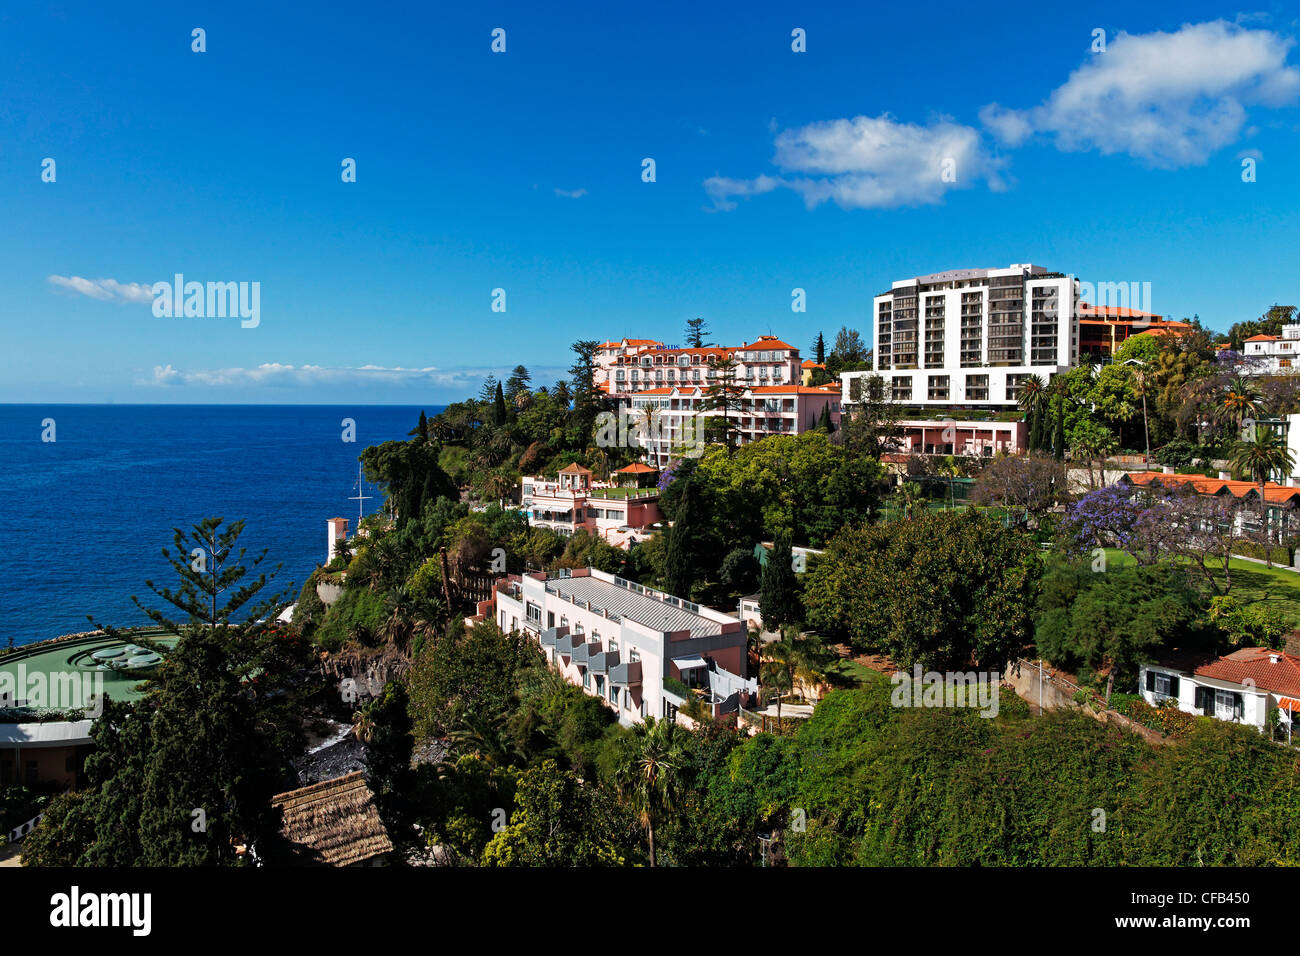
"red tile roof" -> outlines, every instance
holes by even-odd
[[[1080,316],[1095,316],[1113,319],[1121,318],[1144,319],[1161,319],[1160,315],[1117,306],[1101,306],[1095,307],[1085,302],[1078,302],[1078,312]]]
[[[616,470],[616,473],[625,473],[637,474],[657,472],[657,469],[643,463],[637,462]]]
[[[1241,649],[1195,669],[1194,675],[1240,684],[1251,679],[1259,689],[1292,696],[1300,696],[1300,659],[1282,651],[1275,651],[1265,647],[1253,647]]]
[[[590,474],[593,472],[575,462],[559,470],[559,473],[563,474],[567,473],[580,474]]]
[[[1167,474],[1155,472],[1134,472],[1123,476],[1134,485],[1161,484],[1168,486],[1189,485],[1198,493],[1204,495],[1219,495],[1226,492],[1237,498],[1244,498],[1252,494],[1258,496],[1259,486],[1257,482],[1211,478],[1201,475]],[[1264,487],[1266,503],[1282,504],[1300,496],[1300,488],[1281,485],[1268,481]]]
[[[1243,340],[1246,342],[1263,341],[1275,341],[1280,340],[1281,336],[1263,334],[1259,334]]]
[[[752,343],[740,346],[736,351],[775,349],[788,349],[793,350],[795,347],[787,343],[774,336],[760,336],[759,339]]]

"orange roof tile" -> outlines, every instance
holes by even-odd
[[[1201,495],[1219,495],[1226,491],[1236,498],[1244,498],[1251,495],[1259,496],[1259,483],[1251,481],[1218,479],[1200,475],[1165,474],[1156,472],[1137,472],[1125,474],[1130,483],[1138,485],[1154,484],[1175,485],[1190,485]],[[1281,485],[1268,481],[1264,487],[1265,502],[1283,504],[1300,496],[1300,488]]]
[[[641,462],[637,462],[616,470],[616,473],[632,473],[637,474],[654,472],[658,470]]]
[[[1280,340],[1281,336],[1263,334],[1259,334],[1243,340],[1247,342],[1262,341],[1275,341]]]
[[[1294,696],[1300,696],[1300,659],[1282,651],[1275,651],[1265,647],[1252,647],[1241,649],[1195,669],[1194,675],[1241,684],[1247,680],[1252,680],[1258,689]]]
[[[737,348],[737,351],[775,349],[789,349],[794,350],[793,346],[773,336],[761,336],[755,342],[743,345]]]

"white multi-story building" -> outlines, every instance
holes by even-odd
[[[738,379],[735,406],[726,414],[736,431],[738,443],[745,444],[770,435],[798,435],[816,428],[825,408],[833,426],[838,430],[841,419],[841,392],[835,387],[812,387],[795,384],[753,385]],[[703,446],[706,418],[723,418],[723,410],[705,408],[709,398],[706,389],[694,383],[683,386],[650,389],[637,393],[632,399],[632,418],[645,426],[640,439],[645,459],[661,469],[674,458],[699,453]]]
[[[1009,407],[1017,404],[1021,382],[1032,373],[1045,380],[1076,365],[1079,353],[1078,280],[1031,264],[1013,264],[1007,268],[954,270],[894,282],[890,291],[874,298],[873,342],[876,372],[846,372],[841,375],[845,403],[851,405],[857,393],[853,381],[877,373],[886,381],[886,397],[903,404],[923,407],[968,406]]]
[[[1294,374],[1300,370],[1300,323],[1291,323],[1282,327],[1282,336],[1262,334],[1246,338],[1241,356],[1244,373],[1262,375]]]
[[[711,361],[735,360],[737,382],[742,385],[763,386],[799,384],[802,380],[801,360],[798,349],[772,335],[763,335],[754,342],[735,347],[708,346],[696,348],[669,345],[646,339],[626,339],[602,343],[596,351],[594,383],[612,398],[617,407],[628,407],[632,395],[652,389],[702,387],[716,383],[717,375],[709,366]]]
[[[524,632],[536,640],[552,666],[569,681],[605,702],[625,725],[650,717],[672,719],[691,696],[696,696],[717,716],[752,704],[758,682],[746,677],[748,631],[740,619],[591,568],[510,576],[495,591],[495,617],[502,630]]]

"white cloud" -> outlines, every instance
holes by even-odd
[[[49,275],[46,280],[52,285],[60,289],[86,296],[101,301],[113,301],[121,303],[150,304],[153,300],[150,285],[139,283],[121,283],[113,279],[88,279],[77,276],[69,276]]]
[[[151,377],[138,384],[166,386],[297,388],[315,386],[423,386],[463,390],[466,395],[476,394],[484,379],[490,374],[502,379],[509,375],[512,367],[440,369],[436,367],[413,368],[372,365],[341,367],[265,363],[255,367],[179,370],[171,365],[155,366]],[[554,380],[551,376],[564,376],[561,368],[532,368],[534,388]]]
[[[556,188],[554,190],[556,196],[565,198],[578,199],[586,195],[588,191],[584,188],[580,188],[575,190],[567,190]]]
[[[704,184],[717,209],[734,209],[733,197],[745,198],[785,187],[801,194],[809,209],[830,200],[845,208],[881,208],[939,203],[949,189],[967,187],[982,179],[995,189],[1003,188],[999,172],[1003,162],[987,152],[978,131],[940,116],[927,125],[903,123],[886,114],[879,117],[859,117],[815,123],[783,131],[776,137],[774,163],[786,174],[780,177],[762,175],[749,180],[714,176]]]
[[[1028,110],[1010,110],[993,103],[981,110],[981,121],[1006,144],[1016,146],[1034,131],[1050,135],[1061,150],[1096,150],[1104,154],[1126,153],[1155,167],[1173,168],[1204,163],[1212,152],[1237,140],[1247,121],[1247,105],[1279,106],[1292,102],[1300,91],[1300,71],[1285,62],[1293,40],[1263,29],[1249,29],[1224,21],[1183,25],[1178,31],[1135,35],[1121,33],[1109,42],[1106,52],[1094,54],[1039,106]]]

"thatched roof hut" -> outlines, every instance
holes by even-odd
[[[392,845],[374,803],[373,796],[360,770],[343,776],[277,795],[272,798],[272,804],[283,810],[282,836],[299,850],[303,862],[340,867],[374,862],[392,850]]]

